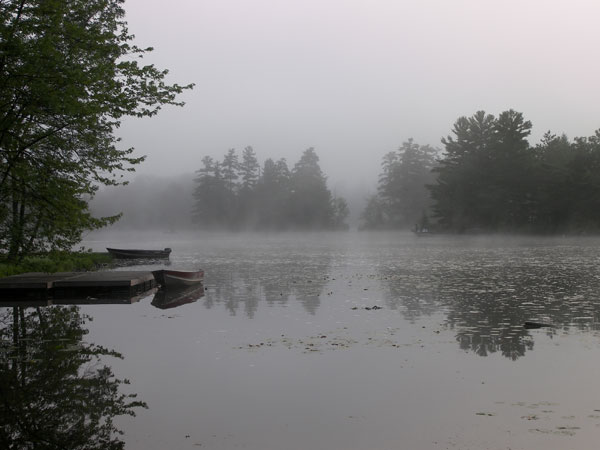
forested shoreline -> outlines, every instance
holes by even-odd
[[[468,118],[461,116],[454,125],[451,136],[443,140],[446,152],[435,169],[436,181],[430,188],[433,201],[433,213],[441,228],[456,232],[479,230],[488,232],[567,233],[598,232],[600,226],[600,129],[588,137],[577,137],[570,141],[565,135],[557,135],[547,132],[539,144],[532,146],[527,140],[533,126],[521,113],[509,110],[496,117],[481,111]]]
[[[297,163],[290,170],[285,159],[274,160],[268,157],[261,168],[252,146],[246,146],[243,151],[240,159],[235,149],[229,149],[220,162],[209,156],[204,157],[202,161],[203,167],[198,170],[193,193],[194,200],[192,219],[197,227],[205,229],[226,229],[230,230],[251,229],[285,230],[292,229],[347,229],[346,219],[349,212],[345,198],[333,196],[327,185],[327,179],[319,165],[319,159],[313,147],[305,150]]]
[[[410,140],[402,145],[398,151],[386,154],[383,159],[377,194],[371,197],[362,216],[364,229],[386,229],[413,228],[457,233],[506,232],[550,234],[565,233],[597,233],[600,228],[600,129],[589,137],[578,137],[570,140],[564,135],[557,135],[547,132],[540,143],[532,146],[527,140],[533,125],[519,112],[508,110],[496,116],[480,111],[469,117],[459,117],[452,129],[452,134],[441,141],[444,147],[441,152],[426,146],[421,146]]]
[[[347,229],[349,225],[362,230],[410,230],[425,228],[431,231],[453,233],[490,233],[589,234],[600,232],[600,130],[588,137],[569,138],[547,132],[539,143],[533,145],[528,142],[533,125],[519,112],[508,110],[496,116],[480,111],[469,117],[460,117],[453,125],[450,135],[441,140],[442,148],[419,144],[411,138],[383,156],[375,195],[364,194],[364,202],[333,195],[327,184],[328,177],[319,167],[319,158],[314,148],[307,149],[290,169],[285,159],[267,158],[261,165],[251,145],[240,153],[231,148],[220,158],[205,156],[194,176],[157,183],[151,181],[132,183],[138,187],[129,194],[130,204],[133,197],[141,199],[145,190],[150,192],[147,199],[124,214],[123,225],[130,227],[148,226],[172,231],[176,229],[263,230],[332,230]],[[349,208],[360,211],[359,221],[348,223]],[[161,208],[152,208],[150,197],[160,200]],[[103,200],[102,214],[114,214]]]

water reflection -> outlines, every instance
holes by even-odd
[[[483,356],[498,353],[514,361],[533,349],[535,334],[590,330],[597,326],[600,313],[600,260],[597,256],[598,242],[592,244],[572,242],[568,245],[560,245],[540,239],[516,239],[511,242],[488,240],[475,242],[449,238],[432,239],[426,242],[397,236],[384,236],[370,240],[324,242],[302,246],[297,242],[285,243],[279,242],[271,248],[260,243],[246,249],[241,245],[235,248],[217,249],[207,272],[207,293],[204,304],[209,308],[221,303],[234,316],[241,308],[248,317],[253,317],[261,300],[270,306],[276,305],[285,306],[291,301],[298,301],[309,314],[317,314],[326,285],[350,298],[355,298],[368,286],[371,300],[382,296],[387,310],[396,310],[410,323],[441,313],[446,327],[455,332],[457,342],[461,349]],[[524,321],[551,322],[557,327],[534,331],[523,328]],[[347,298],[335,297],[340,303]]]
[[[0,389],[2,406],[0,410],[0,440],[3,448],[22,449],[42,448],[49,449],[122,449],[125,445],[119,438],[119,431],[113,424],[113,418],[123,415],[135,415],[134,409],[147,406],[143,402],[136,400],[136,394],[121,394],[121,385],[129,382],[115,378],[111,368],[101,363],[101,357],[123,358],[118,352],[84,342],[83,337],[87,334],[86,323],[91,318],[82,314],[78,306],[34,308],[17,307],[0,309]]]
[[[195,302],[204,296],[204,286],[196,287],[198,286],[185,289],[159,289],[156,293],[151,303],[154,306],[160,309],[168,309],[177,307]]]
[[[497,352],[513,360],[522,356],[535,345],[529,331],[523,327],[524,322],[530,320],[553,323],[555,327],[535,332],[553,334],[560,328],[563,332],[589,330],[596,327],[600,313],[600,266],[595,251],[578,247],[486,248],[453,248],[441,247],[412,257],[419,258],[417,263],[407,264],[400,270],[391,265],[383,265],[380,274],[389,307],[400,310],[407,320],[413,321],[420,316],[440,311],[445,313],[447,326],[456,331],[456,339],[462,349],[484,356]]]
[[[247,317],[253,318],[260,300],[266,301],[269,306],[278,305],[284,306],[291,300],[299,301],[307,312],[315,315],[320,304],[320,296],[325,286],[329,281],[329,273],[331,265],[331,255],[326,252],[317,254],[281,254],[255,255],[253,259],[240,258],[224,262],[216,261],[211,264],[206,283],[208,290],[204,305],[210,309],[216,304],[223,304],[231,315],[236,315],[241,306]]]

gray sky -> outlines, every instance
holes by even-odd
[[[188,104],[183,108],[167,107],[156,118],[127,120],[120,131],[126,143],[149,157],[137,172],[175,174],[196,171],[204,154],[220,158],[228,148],[254,147],[262,163],[266,157],[286,157],[291,167],[304,149],[314,146],[333,185],[375,184],[382,156],[412,136],[417,143],[441,146],[439,138],[448,135],[457,117],[481,110],[495,114],[510,108],[522,112],[533,124],[532,144],[547,130],[572,136],[590,136],[600,125],[600,61],[598,57],[600,2],[577,0],[413,0],[127,0],[125,6],[129,27],[138,45],[156,48],[146,60],[170,71],[169,81],[183,84],[194,82],[196,87],[181,98]]]

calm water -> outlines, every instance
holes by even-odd
[[[149,408],[136,408],[137,417],[119,416],[114,423],[123,430],[126,449],[321,449],[325,450],[432,449],[592,449],[600,438],[600,238],[582,239],[419,237],[401,233],[352,233],[223,235],[131,234],[90,236],[84,245],[100,251],[106,246],[155,248],[172,247],[171,268],[203,268],[206,273],[205,289],[180,299],[150,295],[133,304],[50,307],[69,311],[84,331],[82,347],[96,346],[121,353],[122,359],[102,352],[100,359],[119,378],[131,381],[118,387],[120,393],[136,394]],[[57,357],[46,347],[28,358],[40,365]],[[554,327],[530,330],[523,328],[524,321],[550,322]],[[12,309],[2,308],[4,327],[11,320]],[[44,420],[43,412],[28,408],[28,413]]]

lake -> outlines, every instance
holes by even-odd
[[[100,252],[106,247],[173,248],[169,268],[205,269],[205,289],[185,298],[170,299],[151,294],[131,304],[52,306],[44,309],[69,311],[55,320],[68,325],[76,321],[82,348],[101,348],[99,360],[118,378],[130,381],[117,387],[120,393],[133,394],[148,407],[135,408],[136,416],[116,416],[114,425],[124,432],[125,449],[282,449],[286,450],[481,449],[595,449],[600,435],[600,238],[469,237],[441,236],[418,237],[408,233],[332,233],[232,234],[216,233],[176,234],[126,233],[89,235],[83,245]],[[66,373],[70,354],[78,354],[77,349],[53,345],[21,359],[34,368],[53,363]],[[23,413],[44,421],[44,411],[33,402]],[[13,308],[2,308],[3,326],[13,317]],[[537,329],[524,328],[526,320],[552,325]],[[66,383],[56,391],[72,397]],[[159,268],[161,264],[135,266],[141,270]],[[11,343],[3,336],[4,356]]]

